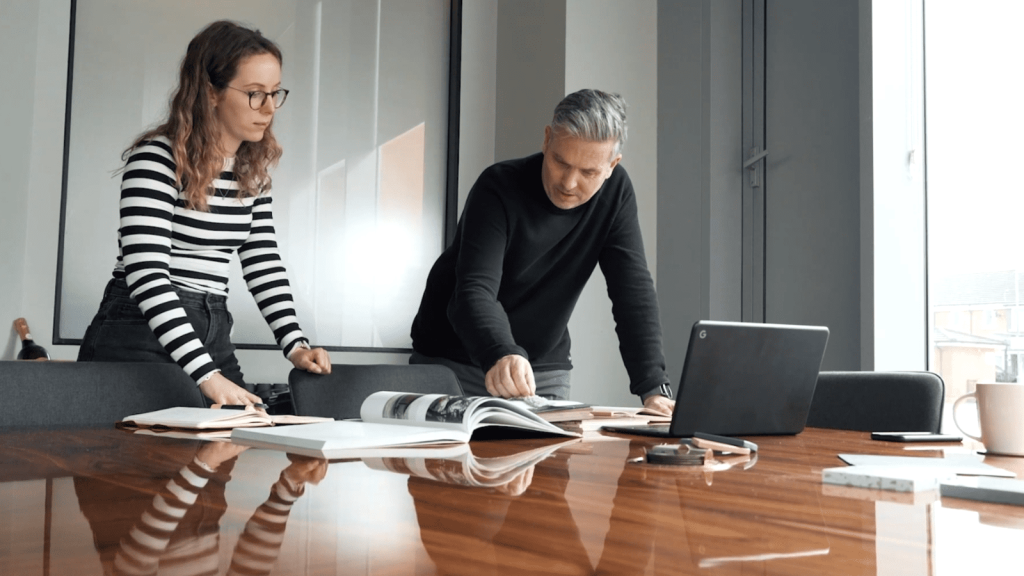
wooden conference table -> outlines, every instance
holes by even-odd
[[[114,429],[0,430],[0,571],[4,574],[53,574],[156,573],[207,574],[783,574],[907,574],[1020,573],[1024,525],[1024,508],[937,497],[934,493],[905,494],[822,485],[821,469],[841,465],[837,453],[940,455],[935,451],[868,440],[867,433],[808,429],[796,437],[753,438],[761,447],[757,460],[718,470],[656,467],[630,461],[656,442],[592,432],[583,441],[562,444],[545,458],[509,474],[477,475],[481,487],[461,485],[469,476],[462,462],[495,463],[494,458],[553,445],[553,439],[473,441],[469,453],[446,460],[375,459],[326,462],[285,456],[282,452],[186,439],[144,436]],[[190,493],[181,471],[201,450],[207,462],[224,461],[201,489]],[[1024,474],[1024,459],[988,457],[985,462]]]

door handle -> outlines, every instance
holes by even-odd
[[[761,151],[758,146],[750,149],[751,156],[743,163],[743,170],[750,170],[750,185],[755,188],[760,186],[759,168],[758,163],[768,155],[768,150]]]

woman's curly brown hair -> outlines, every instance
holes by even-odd
[[[162,135],[170,140],[176,164],[176,180],[188,208],[203,211],[208,210],[207,196],[211,191],[212,180],[222,171],[224,158],[219,148],[220,132],[215,121],[210,95],[224,91],[237,73],[239,65],[247,57],[271,53],[281,64],[283,56],[276,44],[263,36],[258,30],[252,30],[230,21],[218,21],[210,24],[191,40],[181,64],[178,85],[171,98],[168,118],[163,124],[140,135],[124,153],[124,159],[142,142]],[[253,196],[270,189],[271,181],[268,171],[280,158],[282,149],[272,132],[272,123],[264,132],[263,139],[258,142],[243,142],[235,154],[234,170],[242,196]]]

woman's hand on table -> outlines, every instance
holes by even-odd
[[[297,369],[301,369],[316,374],[331,374],[331,362],[328,352],[322,348],[297,348],[291,355],[289,359]]]
[[[249,392],[223,376],[220,372],[216,372],[209,378],[199,385],[200,391],[215,404],[226,405],[250,405],[263,402],[259,396]]]

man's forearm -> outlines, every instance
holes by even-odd
[[[455,332],[459,337],[472,361],[486,372],[503,357],[514,354],[528,358],[527,351],[515,343],[507,316],[499,303],[478,295],[468,295],[462,296],[457,292],[449,306],[448,317]]]

